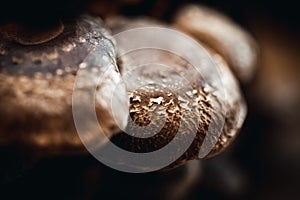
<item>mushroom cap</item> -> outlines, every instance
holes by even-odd
[[[124,54],[120,58],[120,67],[123,78],[127,74],[138,69],[138,72],[132,77],[136,77],[143,82],[149,82],[165,84],[170,87],[161,87],[154,85],[146,85],[134,91],[129,90],[131,81],[133,84],[136,82],[131,80],[126,86],[128,94],[130,97],[130,116],[126,130],[126,133],[120,133],[113,136],[112,141],[123,149],[138,153],[146,153],[155,151],[164,147],[176,137],[183,141],[196,130],[196,134],[192,143],[182,156],[167,168],[171,168],[185,163],[189,160],[199,159],[199,154],[202,148],[206,149],[207,142],[203,142],[209,133],[209,129],[221,133],[214,146],[205,157],[206,158],[217,155],[226,149],[232,142],[241,128],[246,116],[247,108],[237,80],[224,57],[203,43],[199,43],[206,51],[208,55],[207,59],[211,58],[220,76],[214,74],[208,75],[209,83],[202,77],[197,75],[193,67],[189,62],[178,55],[163,51],[150,49],[145,49]],[[119,16],[114,18],[107,18],[107,24],[115,34],[132,28],[151,27],[169,27],[165,25],[146,18],[128,19]],[[216,77],[220,77],[222,84],[222,91],[215,89],[210,83],[217,82]],[[135,41],[120,43],[117,42],[118,50],[122,51],[125,44],[132,45]],[[146,63],[153,63],[139,70],[138,67],[142,66]],[[181,89],[176,93],[171,90],[177,87]],[[185,49],[186,44],[175,41]],[[189,81],[185,82],[180,77],[188,77]],[[163,66],[167,66],[170,70],[164,70]],[[159,62],[159,67],[154,64]],[[139,128],[147,126],[147,129]],[[184,131],[178,132],[179,128]],[[187,87],[188,83],[192,87]],[[225,107],[219,106],[221,103]],[[219,131],[218,127],[223,127]],[[187,111],[186,106],[191,112]],[[178,148],[182,148],[179,144]]]
[[[0,145],[18,145],[35,150],[40,149],[49,154],[60,154],[68,152],[73,153],[86,151],[76,131],[72,114],[72,94],[77,72],[80,65],[92,51],[99,50],[106,54],[113,55],[108,57],[111,64],[107,70],[117,75],[118,70],[116,65],[115,56],[114,42],[112,38],[100,18],[83,15],[74,21],[65,21],[60,34],[53,34],[53,29],[49,29],[49,38],[45,40],[36,42],[27,40],[27,33],[23,39],[21,34],[12,35],[14,37],[7,39],[7,33],[12,33],[11,29],[3,33],[0,39],[0,115],[4,117],[0,121]],[[112,115],[103,105],[103,99],[96,98],[96,113],[106,135],[110,137],[114,134],[119,131]],[[113,86],[117,84],[115,80],[110,76],[106,76],[107,84]],[[100,69],[107,66],[102,66],[101,63],[84,63],[94,65]],[[47,35],[44,29],[41,34],[36,30],[35,35]],[[127,120],[127,116],[119,116],[120,120]],[[97,92],[101,98],[101,93],[106,92],[100,89]],[[14,28],[14,26],[9,26],[9,28]],[[91,80],[85,80],[86,83]],[[127,104],[124,104],[127,110]]]
[[[241,27],[230,19],[230,18],[217,11],[204,6],[196,5],[188,5],[179,10],[174,19],[174,24],[179,30],[183,31],[209,46],[226,59],[230,67],[241,82],[249,82],[252,78],[256,69],[258,54],[258,46],[252,36]]]

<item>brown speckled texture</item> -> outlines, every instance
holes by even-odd
[[[221,77],[224,87],[226,97],[222,97],[216,96],[207,89],[205,81],[190,75],[193,83],[193,95],[192,100],[200,111],[197,121],[184,116],[177,95],[165,96],[170,92],[166,91],[157,91],[148,88],[147,92],[143,89],[132,94],[130,101],[133,110],[130,114],[133,121],[138,125],[144,126],[154,124],[154,127],[159,127],[162,117],[153,118],[150,123],[149,113],[153,112],[153,110],[158,110],[152,108],[151,98],[162,98],[161,109],[166,111],[166,122],[161,130],[154,136],[147,138],[138,138],[122,133],[113,137],[113,141],[119,146],[127,150],[135,152],[149,152],[157,150],[163,147],[172,140],[177,132],[179,126],[183,126],[185,131],[180,138],[184,140],[185,135],[191,134],[191,128],[192,124],[198,124],[196,136],[193,142],[186,152],[174,163],[169,168],[184,164],[188,160],[198,159],[199,152],[212,121],[215,120],[215,123],[221,123],[222,111],[212,105],[219,104],[219,101],[223,101],[226,107],[225,122],[219,138],[216,144],[207,157],[212,157],[222,152],[232,143],[243,123],[246,113],[246,106],[242,95],[240,91],[238,82],[229,68],[225,59],[214,50],[203,44],[213,59],[220,71]],[[127,55],[122,58],[121,67],[123,74],[128,70],[132,70],[131,64],[139,65],[142,56],[146,55],[156,57],[155,61],[161,64],[164,64],[181,73],[181,75],[192,73],[190,64],[178,56],[168,54],[165,52],[155,53],[150,51],[147,53],[136,53],[136,55]],[[132,28],[137,27],[162,25],[146,19],[128,20],[121,17],[107,19],[109,27],[113,27],[113,32],[125,31],[128,27]],[[172,98],[177,111],[172,113],[168,112],[170,105],[169,103]],[[139,75],[147,80],[153,78],[149,72],[141,72]],[[176,77],[172,80],[174,85],[179,81]],[[139,61],[133,61],[138,55]],[[153,70],[152,74],[161,74]],[[150,134],[146,132],[140,134],[145,135]],[[134,131],[129,126],[130,132]],[[216,116],[213,120],[212,114]],[[219,131],[212,127],[212,130]]]

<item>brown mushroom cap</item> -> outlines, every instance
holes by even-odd
[[[174,21],[174,25],[179,29],[189,34],[198,40],[206,44],[224,57],[227,61],[230,67],[239,79],[243,82],[247,82],[251,80],[256,69],[258,53],[258,48],[256,43],[252,36],[226,16],[221,13],[207,7],[196,5],[189,5],[182,8],[176,15]]]
[[[54,153],[85,151],[85,150],[76,132],[72,112],[72,94],[77,71],[79,66],[93,49],[99,47],[111,55],[115,53],[113,42],[111,37],[105,28],[101,19],[85,15],[83,15],[75,21],[64,22],[64,29],[62,33],[53,37],[53,31],[49,33],[50,37],[46,40],[35,42],[27,42],[17,39],[14,41],[9,40],[3,35],[0,40],[0,114],[2,117],[0,121],[0,145],[24,145],[28,148],[46,150],[44,152],[53,154]],[[100,101],[96,101],[96,111],[99,119],[102,123],[103,130],[109,137],[119,130],[111,114],[104,108]],[[108,69],[115,73],[117,70],[117,66],[114,64]],[[110,57],[111,63],[116,63],[115,57]],[[106,84],[116,84],[113,79]],[[121,118],[127,119],[127,116],[118,116]],[[30,45],[20,45],[25,43]]]
[[[210,125],[215,123],[220,125],[218,119],[224,117],[225,121],[223,128],[217,142],[214,147],[206,157],[211,157],[217,155],[228,147],[236,136],[244,121],[246,114],[246,106],[239,87],[239,83],[229,68],[228,64],[224,58],[214,50],[202,44],[210,55],[219,71],[221,80],[224,87],[225,96],[220,95],[221,91],[211,91],[203,78],[194,75],[193,68],[187,61],[180,57],[163,51],[158,51],[148,50],[132,52],[121,57],[121,63],[120,68],[122,74],[126,74],[137,66],[141,66],[148,59],[144,59],[145,56],[151,57],[151,62],[165,65],[178,72],[183,76],[189,77],[192,83],[192,91],[181,91],[180,97],[167,89],[153,86],[145,86],[133,92],[129,92],[130,100],[130,116],[135,125],[128,123],[127,131],[134,135],[142,135],[147,136],[150,132],[138,132],[141,130],[136,126],[146,126],[153,127],[152,132],[156,131],[157,127],[160,127],[159,131],[153,136],[148,138],[143,138],[133,137],[125,133],[121,133],[114,136],[112,140],[117,145],[126,150],[141,153],[151,152],[160,149],[170,142],[178,132],[179,125],[185,128],[179,137],[183,140],[190,134],[193,129],[192,126],[197,125],[197,132],[193,142],[186,152],[174,163],[168,167],[173,167],[187,162],[188,160],[199,159],[199,153],[202,146]],[[168,27],[148,19],[128,19],[121,17],[107,18],[108,25],[112,30],[114,34],[132,28],[152,26]],[[137,75],[141,79],[151,80],[158,82],[157,77],[164,79],[171,84],[183,84],[177,76],[171,73],[166,73],[154,67],[149,66],[143,70]],[[184,102],[189,102],[189,110],[197,109],[201,111],[196,119],[189,116],[188,117],[183,108]],[[219,102],[223,102],[226,108],[225,116],[222,116],[223,108],[216,106]],[[165,121],[163,125],[161,115],[165,116]],[[117,44],[118,49],[122,49],[122,44]],[[155,111],[156,115],[150,116]],[[183,48],[185,44],[181,44]],[[212,75],[210,78],[216,77]]]

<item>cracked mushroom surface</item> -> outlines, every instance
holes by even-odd
[[[131,71],[147,62],[161,64],[157,66],[154,64],[137,71],[139,72],[134,75],[144,82],[152,82],[155,84],[142,87],[134,91],[127,90],[130,100],[130,116],[127,128],[126,133],[116,134],[111,141],[126,150],[141,153],[152,152],[161,148],[168,144],[176,135],[183,141],[196,130],[196,135],[191,145],[179,159],[169,166],[171,168],[185,163],[189,160],[199,159],[199,153],[202,148],[206,148],[207,143],[203,144],[204,140],[207,135],[209,130],[215,132],[221,131],[221,134],[213,148],[206,157],[212,157],[222,152],[232,143],[243,123],[246,116],[247,108],[242,94],[239,87],[239,83],[233,74],[225,58],[204,43],[200,43],[206,50],[209,55],[212,59],[219,72],[224,91],[214,91],[213,86],[206,82],[205,79],[194,74],[193,66],[181,57],[172,53],[164,51],[150,50],[150,49],[128,53],[120,57],[120,64],[121,74],[124,76]],[[107,19],[108,26],[112,28],[113,33],[125,31],[131,28],[150,27],[156,26],[163,27],[167,26],[146,18],[144,19],[128,19],[118,16],[118,17]],[[189,77],[189,82],[182,79],[182,77]],[[118,44],[118,48],[122,50],[122,44]],[[209,80],[215,78],[215,76],[208,76]],[[145,125],[149,129],[139,129]],[[162,66],[168,66],[169,70],[164,69]],[[218,130],[219,125],[224,128]],[[184,49],[186,44],[181,44]],[[131,88],[130,83],[126,88]],[[224,122],[224,126],[220,123]],[[178,131],[180,127],[182,131]]]

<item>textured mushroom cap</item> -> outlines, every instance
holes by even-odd
[[[204,142],[210,126],[212,130],[221,132],[214,147],[206,157],[211,157],[218,154],[228,147],[236,136],[243,123],[246,116],[246,106],[239,87],[239,83],[231,71],[225,59],[214,50],[204,46],[215,64],[219,73],[223,87],[223,91],[213,90],[214,87],[208,83],[201,77],[195,74],[193,66],[181,57],[169,52],[153,50],[150,49],[137,51],[126,54],[121,57],[120,68],[124,77],[138,66],[142,66],[146,63],[158,63],[162,66],[168,66],[172,71],[164,70],[162,67],[154,65],[145,67],[134,75],[145,82],[163,83],[169,87],[159,87],[154,85],[146,86],[134,91],[128,91],[130,98],[130,118],[126,132],[130,132],[130,135],[123,133],[118,134],[113,137],[113,142],[124,149],[135,152],[142,153],[151,152],[160,149],[166,145],[177,135],[180,140],[184,140],[191,135],[196,127],[196,135],[191,145],[179,159],[170,166],[173,167],[184,163],[189,160],[198,159],[201,148],[206,148]],[[107,19],[109,28],[110,26],[113,32],[117,33],[131,28],[150,27],[156,26],[167,27],[151,20],[145,19],[130,20],[120,17]],[[212,83],[217,76],[212,75],[208,77]],[[180,77],[189,77],[189,82],[184,82]],[[171,88],[176,89],[177,88],[184,89],[174,93]],[[124,44],[117,43],[118,49],[122,49]],[[150,129],[141,129],[139,127],[147,126]],[[183,49],[185,49],[185,43],[180,43]],[[217,130],[217,126],[222,126],[222,130]],[[184,131],[178,132],[179,126]],[[219,106],[221,103],[226,107]],[[187,87],[188,83],[192,87]],[[149,135],[157,133],[151,137]],[[130,88],[129,84],[126,88]],[[191,111],[187,113],[187,109]],[[224,125],[220,124],[224,121]]]
[[[24,39],[10,38],[15,40],[13,41],[7,39],[7,32],[0,38],[0,115],[3,116],[0,122],[0,145],[6,145],[19,144],[35,149],[46,149],[48,153],[53,153],[74,152],[74,150],[85,151],[85,150],[76,132],[72,114],[72,94],[77,71],[91,51],[98,50],[104,51],[111,64],[106,70],[117,76],[119,73],[116,65],[114,43],[112,38],[105,28],[101,19],[85,15],[80,17],[75,21],[64,22],[64,29],[62,33],[54,36],[49,32],[49,41],[40,44],[24,46]],[[109,110],[103,106],[104,99],[100,98],[106,95],[103,86],[98,88],[97,93],[95,106],[97,115],[105,134],[110,137],[119,130]],[[114,87],[117,83],[113,77],[108,74],[106,83],[107,87]],[[100,69],[107,66],[102,66],[101,63],[84,63],[87,65],[91,64]],[[124,96],[120,96],[126,103],[122,104],[122,99],[119,106],[123,106],[127,109],[127,101]],[[119,115],[121,121],[127,120],[127,115]],[[23,37],[20,35],[13,35],[16,37]],[[91,80],[83,80],[87,83]],[[96,87],[96,84],[89,87]],[[94,62],[90,60],[86,62]]]

